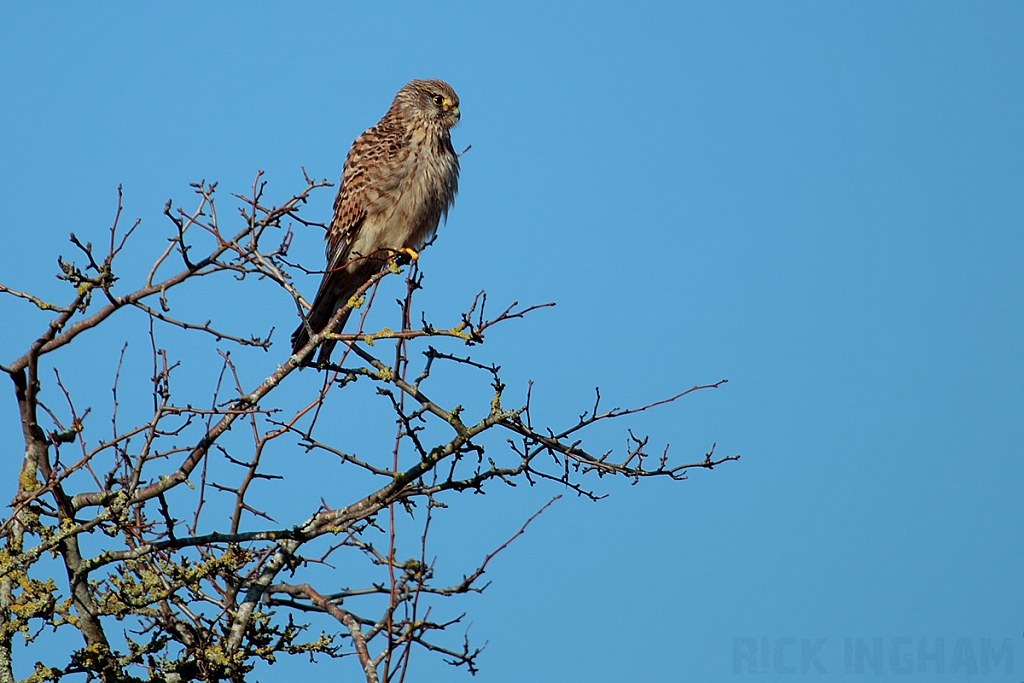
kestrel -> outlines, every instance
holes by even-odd
[[[378,123],[355,139],[345,160],[332,220],[326,235],[326,270],[308,315],[292,336],[293,354],[305,346],[311,335],[321,332],[335,313],[347,304],[356,291],[393,258],[403,252],[413,257],[434,236],[442,215],[446,218],[458,190],[459,162],[450,139],[450,130],[460,119],[459,98],[447,82],[432,80],[412,80],[398,91],[388,111]],[[322,343],[319,362],[328,361],[335,342]],[[348,316],[347,312],[333,331],[340,331]]]

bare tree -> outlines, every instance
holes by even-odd
[[[595,423],[626,416],[726,382],[693,387],[662,401],[631,409],[602,409],[599,398],[572,423],[559,428],[537,427],[530,406],[530,386],[510,408],[499,366],[477,362],[457,349],[481,344],[492,328],[547,306],[510,306],[488,316],[483,292],[472,299],[461,318],[441,327],[413,317],[413,297],[423,282],[417,264],[402,263],[398,254],[333,319],[360,308],[358,327],[346,333],[322,332],[255,382],[227,348],[231,346],[270,350],[272,340],[189,320],[197,301],[246,288],[270,286],[300,312],[308,306],[291,279],[304,269],[288,260],[293,226],[316,227],[299,214],[310,195],[330,183],[308,179],[300,192],[274,207],[264,199],[265,184],[258,174],[249,195],[239,199],[237,227],[227,231],[214,206],[215,184],[196,183],[197,206],[189,212],[167,204],[164,213],[173,225],[168,242],[140,282],[126,289],[115,274],[115,263],[138,224],[120,227],[121,202],[102,249],[71,235],[78,261],[58,259],[60,279],[68,283],[70,301],[59,305],[0,283],[0,289],[51,316],[25,352],[0,368],[11,378],[24,440],[24,456],[0,551],[0,683],[15,681],[12,646],[18,637],[31,644],[43,629],[82,636],[58,661],[37,664],[25,681],[56,680],[77,674],[106,681],[244,680],[255,664],[288,655],[354,657],[367,681],[403,681],[414,649],[426,649],[474,673],[480,651],[464,636],[446,635],[463,617],[434,618],[439,600],[481,589],[487,563],[541,513],[456,582],[438,582],[426,545],[434,510],[494,484],[551,483],[558,489],[596,500],[588,475],[683,480],[689,468],[710,468],[739,456],[715,457],[712,450],[692,463],[672,464],[666,451],[649,457],[646,439],[632,435],[626,453],[590,453],[581,446],[580,433]],[[121,352],[113,380],[111,427],[80,407],[96,398],[74,396],[65,379],[89,361],[72,344],[102,326],[101,344]],[[345,446],[354,431],[332,429],[324,418],[351,387],[373,386],[392,417],[359,430],[387,436],[388,450],[361,457]],[[219,367],[207,404],[176,398],[200,385],[159,341],[166,327],[215,340]],[[126,388],[122,309],[138,309],[148,325],[152,377]],[[266,510],[275,487],[288,485],[264,464],[271,449],[289,450],[295,462],[287,471],[307,492],[288,506],[295,518],[278,522]],[[454,368],[478,373],[487,396],[464,407],[430,399],[438,377]],[[405,284],[395,325],[367,331],[367,314],[383,278],[402,276]],[[308,456],[328,458],[350,483],[338,508],[338,491],[325,489]],[[326,340],[338,341],[345,352],[336,364],[312,365],[314,350]],[[297,404],[278,388],[302,377],[317,383]],[[327,570],[334,585],[352,582],[355,587],[330,591],[315,585]],[[415,520],[415,534],[397,532],[396,514]],[[185,283],[195,283],[189,294],[170,303],[172,294]]]

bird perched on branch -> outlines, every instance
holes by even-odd
[[[360,287],[401,253],[416,260],[419,250],[434,236],[442,215],[446,218],[458,189],[459,162],[450,139],[450,130],[460,119],[459,98],[447,82],[432,80],[412,80],[398,91],[389,110],[377,124],[356,138],[345,160],[339,189],[334,205],[334,214],[326,236],[326,270],[309,312],[292,337],[293,354],[303,348],[313,334],[320,333],[337,311],[345,306]],[[318,362],[328,362],[335,343],[329,340],[322,344]],[[333,331],[340,332],[349,314],[345,313]]]

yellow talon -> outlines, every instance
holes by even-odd
[[[413,261],[417,261],[419,257],[418,252],[411,248],[408,247],[397,250],[401,253],[406,255]]]

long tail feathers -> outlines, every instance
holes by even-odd
[[[305,321],[296,329],[291,338],[293,354],[298,351],[308,343],[311,331],[315,334],[321,332],[336,312],[345,305],[360,285],[359,278],[346,271],[338,271],[325,276],[317,293]],[[334,341],[326,341],[320,346],[319,362],[327,362],[335,345]],[[341,332],[348,317],[347,313],[335,328],[335,332]]]

